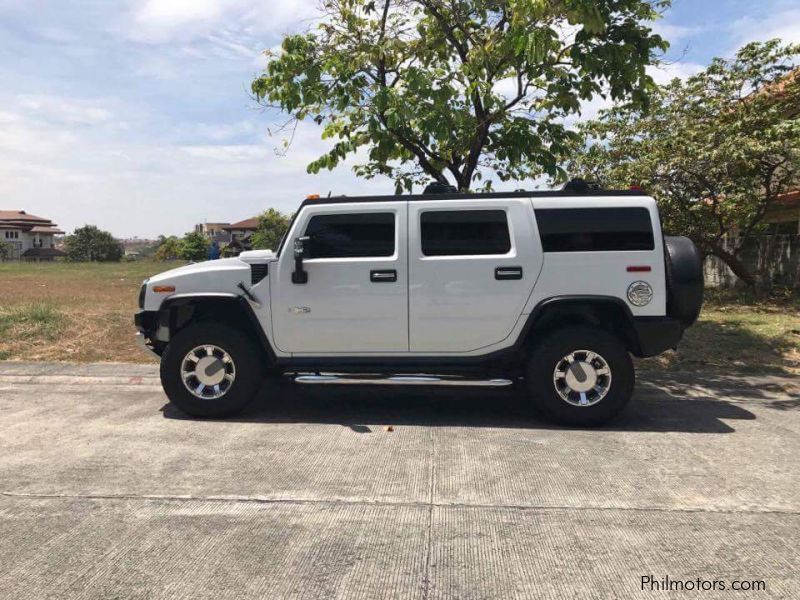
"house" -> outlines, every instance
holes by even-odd
[[[231,232],[224,230],[231,225],[228,223],[208,223],[208,222],[195,225],[195,232],[200,233],[211,242],[216,242],[221,247],[226,247],[232,240]]]
[[[252,234],[257,231],[259,224],[259,217],[253,217],[223,227],[223,229],[231,235],[231,239],[228,248],[230,253],[238,254],[239,252],[252,249],[252,244],[250,240]]]
[[[763,219],[763,223],[769,225],[769,232],[779,234],[796,234],[800,235],[800,189],[786,193],[778,197],[773,205],[768,208]]]
[[[20,210],[0,210],[0,243],[4,243],[9,250],[6,260],[16,261],[20,260],[36,262],[43,261],[51,261],[56,258],[65,257],[65,253],[56,248],[54,236],[64,233],[51,220],[26,213]]]

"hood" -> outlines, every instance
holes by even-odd
[[[169,270],[150,277],[149,283],[158,283],[191,276],[209,273],[228,273],[234,276],[238,270],[240,272],[249,269],[249,265],[236,258],[223,259],[194,263]]]

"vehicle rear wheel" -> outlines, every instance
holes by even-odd
[[[259,361],[261,354],[258,349],[245,335],[230,327],[214,323],[198,323],[182,330],[170,340],[161,359],[160,375],[163,387],[170,401],[187,414],[197,417],[222,417],[232,415],[240,411],[253,399],[259,388],[263,369]]]
[[[552,332],[539,343],[530,357],[526,372],[527,390],[546,417],[558,423],[580,426],[592,426],[604,423],[616,416],[628,403],[632,395],[635,379],[634,369],[631,358],[624,344],[616,337],[598,328],[580,326],[566,328]]]

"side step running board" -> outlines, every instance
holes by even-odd
[[[443,376],[423,375],[401,375],[381,377],[377,376],[342,375],[330,373],[323,374],[299,374],[293,378],[296,383],[320,385],[318,384],[363,385],[424,385],[486,387],[502,387],[511,385],[513,381],[506,379],[498,379],[482,380]]]

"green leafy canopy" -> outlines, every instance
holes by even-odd
[[[93,225],[87,225],[77,229],[65,238],[65,250],[69,261],[78,262],[119,262],[123,255],[123,247],[119,240],[115,239],[112,234]]]
[[[573,140],[562,119],[578,112],[582,103],[599,94],[645,107],[652,82],[645,70],[668,45],[648,27],[670,0],[322,0],[323,20],[312,31],[285,37],[279,53],[271,54],[267,69],[251,83],[255,98],[264,105],[290,114],[289,128],[308,118],[322,127],[322,138],[333,141],[330,150],[307,167],[311,173],[334,168],[354,153],[365,160],[354,169],[357,175],[370,178],[383,174],[394,179],[398,193],[427,178],[446,183],[449,177],[462,191],[471,188],[486,169],[502,180],[526,178],[540,174],[563,175],[559,165]]]
[[[253,249],[264,249],[277,250],[281,240],[288,230],[290,222],[290,217],[272,208],[270,208],[260,215],[258,228],[251,237],[251,241]]]
[[[775,40],[743,46],[732,60],[715,58],[706,70],[684,81],[677,79],[655,91],[647,114],[631,106],[619,106],[602,113],[598,120],[584,125],[582,131],[588,143],[583,149],[576,148],[570,169],[613,188],[637,182],[657,198],[666,230],[691,237],[704,253],[719,256],[741,279],[751,285],[758,285],[758,274],[750,273],[739,258],[748,236],[761,228],[764,216],[780,195],[796,188],[800,180],[800,72],[797,68],[800,46]]]

